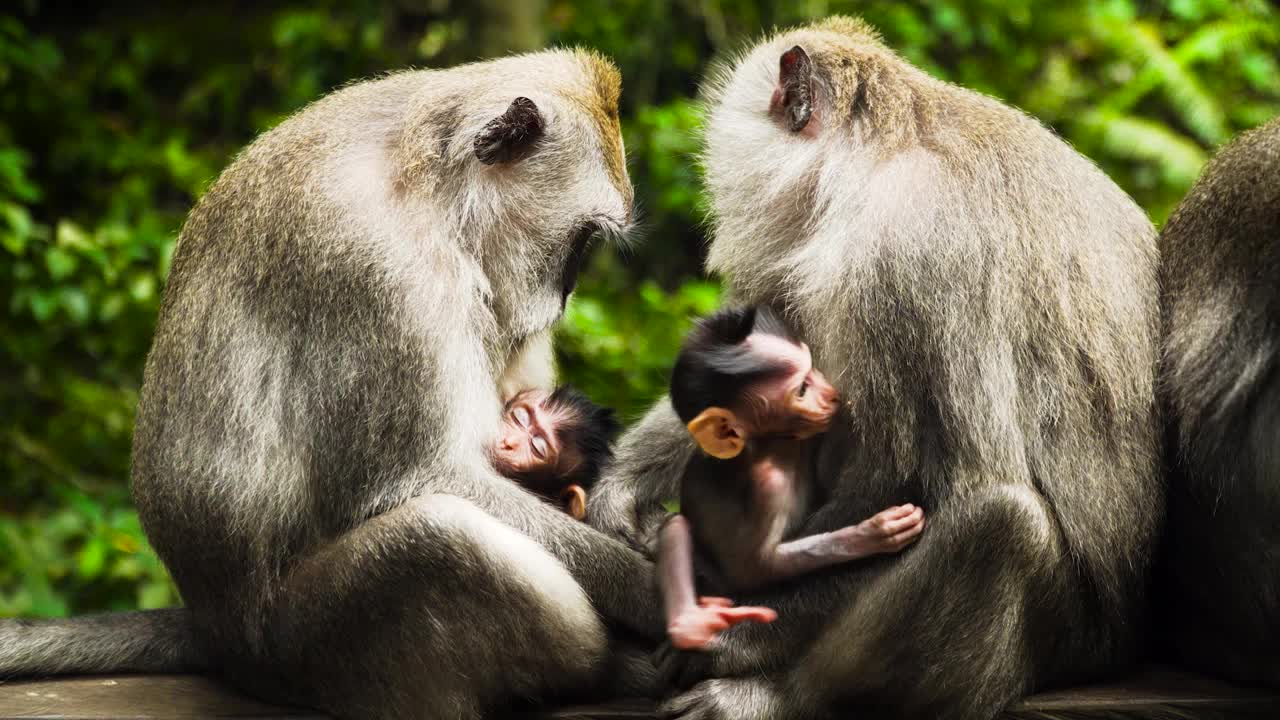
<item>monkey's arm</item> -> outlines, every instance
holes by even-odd
[[[749,595],[745,601],[776,609],[778,620],[769,624],[745,623],[726,630],[709,653],[683,653],[664,651],[658,658],[659,671],[666,686],[684,688],[710,677],[733,677],[779,669],[827,625],[832,609],[846,607],[853,592],[867,581],[867,577],[837,572],[814,575],[788,584],[768,586]],[[898,505],[858,524],[777,544],[770,559],[759,562],[764,572],[776,572],[771,579],[797,578],[817,570],[881,552],[896,552],[917,539],[924,526],[922,509]]]
[[[692,563],[692,539],[687,520],[678,514],[669,519],[662,527],[660,534],[658,562],[659,581],[666,620],[670,628],[681,613],[697,606]]]
[[[890,508],[858,524],[845,527],[835,531],[806,536],[778,544],[766,549],[762,564],[768,571],[772,580],[787,579],[836,564],[861,559],[877,554],[897,552],[916,540],[924,528],[923,510],[908,504]]]
[[[797,540],[780,543],[776,540],[753,541],[758,547],[775,549],[785,556],[777,578],[760,578],[767,585],[741,598],[744,603],[775,608],[779,619],[771,624],[747,623],[727,629],[708,653],[663,652],[659,657],[660,672],[667,686],[686,687],[708,677],[732,677],[778,669],[811,641],[829,621],[832,609],[846,606],[852,593],[865,584],[867,576],[844,571],[806,575],[816,570],[872,554],[876,543],[905,533],[913,543],[923,525],[923,513],[917,507],[901,518],[904,506],[884,511],[856,525],[840,527],[849,521],[828,510],[826,518],[836,529],[825,532],[821,525],[815,526],[816,513],[803,524],[810,534]],[[769,573],[762,559],[752,562],[762,576]],[[770,579],[782,579],[797,578],[793,583],[768,584]],[[688,509],[695,512],[702,505],[693,501]],[[700,486],[686,482],[686,489]]]
[[[696,596],[693,566],[693,541],[687,520],[678,513],[664,524],[660,533],[658,571],[667,622],[667,631],[672,647],[683,650],[699,650],[707,648],[720,632],[736,624],[749,621],[771,623],[777,616],[771,609],[760,607],[733,607],[730,600],[722,598],[700,598]]]
[[[664,398],[658,402],[634,428],[624,435],[615,451],[615,458],[593,490],[588,500],[588,521],[592,526],[629,542],[632,546],[652,554],[656,545],[658,528],[669,513],[663,508],[662,502],[677,497],[680,479],[696,447],[685,428],[673,411],[668,400]]]
[[[512,481],[497,474],[486,463],[480,466],[457,467],[450,472],[433,471],[432,476],[421,483],[425,492],[444,493],[466,499],[495,518],[527,535],[545,548],[563,564],[582,587],[601,614],[644,635],[656,638],[661,636],[663,624],[654,584],[653,565],[638,553],[616,539],[602,533],[528,492]]]

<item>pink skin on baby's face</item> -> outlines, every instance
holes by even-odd
[[[542,477],[546,478],[565,477],[575,468],[579,461],[573,448],[562,447],[556,431],[561,423],[571,422],[573,418],[565,417],[563,412],[546,406],[549,393],[539,390],[527,390],[518,394],[509,401],[504,409],[501,429],[493,451],[493,461],[496,468],[503,475],[520,478]]]
[[[839,394],[827,379],[813,366],[811,352],[806,344],[791,342],[769,334],[754,334],[745,341],[756,352],[780,361],[790,371],[750,387],[748,408],[744,408],[755,432],[765,434],[781,434],[804,438],[826,431],[839,406]]]

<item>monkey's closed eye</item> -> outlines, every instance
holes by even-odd
[[[513,410],[513,415],[518,423],[523,427],[528,427],[530,420],[530,416],[527,410],[522,407],[518,407]]]
[[[545,459],[547,455],[547,444],[544,438],[540,436],[535,436],[531,441],[531,445],[535,454],[541,459]]]

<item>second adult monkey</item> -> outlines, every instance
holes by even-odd
[[[815,476],[832,497],[806,521],[806,532],[829,532],[860,520],[905,497],[929,509],[929,527],[909,553],[874,563],[847,563],[740,599],[778,609],[777,622],[736,624],[707,653],[680,653],[671,674],[694,686],[666,709],[687,720],[773,720],[821,717],[836,702],[874,708],[876,717],[991,720],[1023,694],[1118,673],[1140,656],[1151,559],[1164,510],[1159,426],[1154,393],[1158,332],[1155,232],[1144,212],[1098,168],[1033,119],[986,96],[934,79],[892,52],[866,23],[832,18],[768,37],[709,80],[703,162],[714,227],[707,268],[723,277],[735,302],[770,306],[803,337],[853,413],[841,413],[820,442]],[[590,500],[588,520],[639,545],[647,544],[696,446],[669,404],[661,403],[624,436]]]
[[[673,369],[670,397],[674,409],[703,452],[688,464],[681,483],[681,511],[664,525],[660,535],[659,571],[671,645],[684,650],[706,649],[720,631],[743,621],[771,622],[777,614],[765,607],[735,607],[724,597],[696,597],[694,556],[710,561],[697,575],[720,593],[744,591],[844,562],[900,550],[916,540],[924,528],[923,510],[910,504],[892,507],[867,520],[829,532],[796,536],[812,509],[816,488],[812,480],[813,437],[827,430],[840,405],[837,391],[813,365],[811,353],[771,311],[751,308],[723,310],[699,324],[688,337]]]

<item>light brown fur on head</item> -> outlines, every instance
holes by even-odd
[[[407,202],[428,202],[443,209],[452,235],[467,242],[462,249],[481,263],[489,284],[522,290],[487,294],[498,324],[510,329],[491,338],[507,341],[492,350],[496,362],[519,355],[531,337],[545,331],[559,317],[564,301],[556,282],[580,228],[595,228],[612,237],[622,237],[631,222],[633,195],[626,170],[617,107],[621,80],[612,62],[588,50],[554,50],[515,56],[457,68],[439,76],[434,91],[413,94],[401,133],[391,146],[398,165],[406,169],[398,180]],[[488,165],[475,162],[471,140],[489,121],[501,114],[516,97],[528,97],[546,120],[545,134],[536,141],[531,152],[516,162]]]
[[[577,95],[569,94],[570,99],[579,102],[595,122],[602,144],[602,148],[611,179],[620,192],[630,201],[633,197],[633,191],[627,174],[618,106],[621,92],[621,75],[611,61],[595,52],[579,50],[578,54],[582,57],[590,78],[594,81],[588,91]]]

